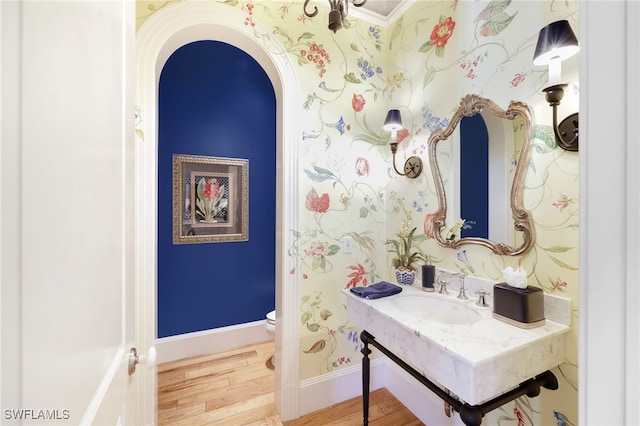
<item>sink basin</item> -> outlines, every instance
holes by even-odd
[[[427,294],[419,295],[399,295],[390,300],[391,304],[402,311],[408,314],[430,321],[448,324],[471,324],[483,319],[477,310],[463,303],[436,297]]]

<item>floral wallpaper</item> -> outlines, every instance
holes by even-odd
[[[343,28],[334,34],[328,30],[326,1],[315,1],[320,13],[313,19],[302,14],[302,1],[246,0],[211,0],[245,12],[242,24],[253,27],[255,38],[277,38],[296,65],[304,100],[301,105],[304,132],[300,136],[300,228],[291,230],[295,241],[288,253],[298,261],[290,273],[300,276],[301,380],[312,378],[361,361],[359,331],[347,319],[342,289],[395,279],[386,241],[417,226],[414,242],[422,254],[429,255],[438,267],[455,270],[463,265],[472,274],[500,282],[502,269],[520,264],[528,271],[529,284],[571,299],[574,312],[573,331],[568,335],[567,360],[556,370],[561,389],[530,399],[523,397],[488,414],[484,424],[517,425],[578,425],[577,408],[578,225],[578,154],[557,148],[551,128],[551,110],[541,92],[547,84],[547,70],[531,64],[539,30],[549,22],[566,18],[578,34],[578,0],[514,2],[510,0],[442,1],[416,1],[400,16],[386,27],[349,15]],[[427,141],[432,131],[445,126],[462,97],[470,92],[489,98],[505,109],[512,99],[528,103],[534,112],[535,141],[527,175],[524,200],[535,221],[535,246],[520,258],[495,255],[484,247],[470,246],[458,251],[440,247],[429,235],[429,214],[436,210],[437,200],[427,156]],[[387,111],[393,107],[401,111],[404,129],[398,133],[397,164],[401,166],[410,155],[422,156],[426,171],[412,181],[393,172],[388,144],[390,135],[381,129]],[[562,117],[578,110],[578,61],[575,57],[563,63],[563,80],[571,84],[558,113]],[[174,1],[137,1],[137,28],[152,14]],[[351,243],[350,253],[343,250],[345,239]],[[257,30],[256,21],[270,32]]]

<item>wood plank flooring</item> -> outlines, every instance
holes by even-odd
[[[362,402],[360,397],[349,400],[291,421],[282,422],[277,414],[274,403],[274,371],[267,366],[275,348],[272,341],[223,352],[210,354],[158,365],[158,422],[159,426],[180,425],[218,425],[231,426],[242,425],[259,426],[278,425],[283,426],[362,425]],[[418,426],[423,424],[385,388],[370,393],[370,425]]]

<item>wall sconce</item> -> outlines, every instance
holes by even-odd
[[[391,132],[391,139],[390,146],[393,157],[393,166],[394,170],[397,174],[411,178],[416,178],[421,174],[423,167],[422,160],[416,156],[412,156],[407,159],[404,165],[404,173],[399,172],[395,163],[395,157],[398,145],[397,138],[397,132],[403,128],[400,113],[398,109],[389,110],[383,126],[383,130]]]
[[[549,24],[540,30],[533,61],[534,66],[549,65],[549,87],[543,89],[547,101],[553,109],[553,125],[556,142],[561,148],[571,151],[578,151],[578,113],[571,114],[558,124],[557,117],[557,108],[564,95],[564,90],[568,85],[560,83],[561,77],[561,62],[577,53],[579,49],[578,41],[572,29],[567,20],[561,20]]]
[[[328,0],[330,6],[329,21],[328,28],[335,33],[335,32],[343,27],[343,19],[348,13],[348,4],[349,0]],[[310,0],[305,0],[304,7],[303,6],[304,14],[308,17],[314,17],[318,14],[318,10],[316,6],[314,6],[314,10],[311,14],[307,12],[307,6]],[[351,0],[355,7],[359,7],[365,4],[367,0]]]

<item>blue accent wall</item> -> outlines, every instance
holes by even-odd
[[[489,217],[488,208],[489,189],[488,185],[489,173],[489,143],[487,127],[481,114],[462,118],[460,125],[460,152],[461,184],[460,191],[460,203],[461,217],[466,220],[471,228],[461,230],[461,237],[473,237],[488,238]]]
[[[276,144],[276,102],[273,87],[266,73],[254,59],[243,51],[226,43],[213,41],[198,41],[181,47],[169,59],[162,70],[159,87],[158,172],[158,338],[265,319],[266,313],[274,309],[275,302]],[[208,243],[174,245],[172,239],[172,154],[200,155],[249,159],[249,242]]]

